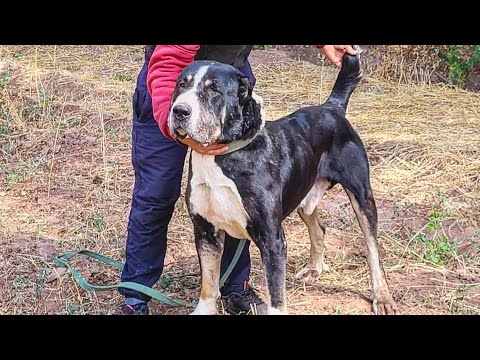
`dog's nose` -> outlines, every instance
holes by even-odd
[[[180,121],[182,121],[186,120],[191,116],[192,110],[190,106],[186,104],[179,104],[173,107],[173,113],[176,119]]]

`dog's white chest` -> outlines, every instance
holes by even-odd
[[[191,187],[190,200],[190,209],[192,213],[200,215],[213,225],[218,229],[226,231],[231,236],[240,239],[251,239],[246,229],[248,216],[237,188],[234,182],[223,174],[222,169],[214,162],[214,156],[202,155],[192,151],[192,177],[190,183]]]

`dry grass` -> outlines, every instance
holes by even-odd
[[[430,83],[432,79],[432,75],[438,77],[443,70],[444,65],[438,55],[440,50],[446,50],[447,46],[417,45],[377,45],[366,48],[371,51],[367,56],[367,60],[365,64],[365,69],[370,75],[384,80],[397,82],[406,84],[423,82]]]
[[[80,289],[67,274],[56,281],[46,281],[53,268],[52,257],[58,253],[86,248],[122,260],[133,176],[130,161],[130,100],[143,55],[141,46],[43,46],[37,47],[1,46],[0,54],[0,129],[0,314],[35,313],[117,313],[121,299],[116,292],[89,294]],[[379,73],[367,76],[352,97],[348,117],[363,138],[371,161],[372,181],[379,209],[380,241],[391,286],[403,313],[420,314],[479,313],[480,266],[478,259],[480,200],[479,95],[446,86],[384,80]],[[295,214],[284,223],[289,247],[288,274],[288,300],[292,314],[369,314],[370,286],[364,248],[354,216],[343,193],[335,189],[325,197],[323,213],[327,226],[327,259],[332,271],[313,284],[298,283],[293,276],[308,260],[308,233]],[[305,105],[320,104],[328,95],[336,75],[335,70],[298,61],[256,62],[252,60],[258,81],[257,92],[264,97],[268,118],[275,119]],[[198,268],[191,227],[182,198],[171,224],[165,274],[157,286],[168,294],[187,301],[196,299],[199,283]],[[119,272],[81,258],[76,264],[90,282],[115,283]],[[252,246],[253,261],[252,284],[264,292],[263,279],[257,250]],[[153,302],[154,313],[186,313],[187,309],[173,309]],[[402,71],[402,63],[392,64]]]

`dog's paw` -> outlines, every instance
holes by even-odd
[[[195,309],[190,315],[218,315],[218,313],[215,301],[209,300],[211,301],[204,301],[200,300]]]
[[[395,302],[388,289],[389,288],[381,288],[374,294],[372,307],[375,315],[395,315],[399,314],[398,307]]]
[[[286,308],[282,310],[283,309],[278,309],[271,307],[269,307],[268,310],[268,315],[288,315],[288,312]]]
[[[205,311],[200,311],[196,309],[191,313],[189,314],[192,315],[218,315],[218,313],[215,309],[215,311],[203,312]]]
[[[329,272],[330,270],[328,265],[324,262],[318,262],[317,264],[313,265],[310,264],[301,270],[295,275],[295,279],[304,281],[309,282],[313,281],[318,280],[322,273],[323,272]]]

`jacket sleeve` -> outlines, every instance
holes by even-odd
[[[171,99],[175,88],[177,79],[184,68],[193,62],[196,54],[201,45],[157,45],[149,62],[147,76],[147,87],[152,99],[153,114],[155,119],[158,123],[161,131],[166,138],[173,139],[169,131],[167,121],[171,103]]]

